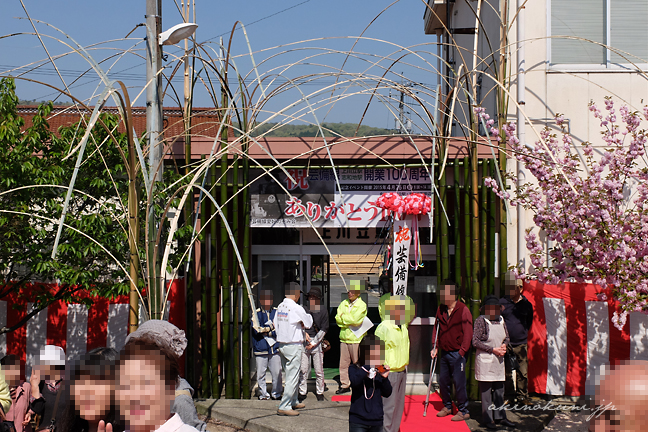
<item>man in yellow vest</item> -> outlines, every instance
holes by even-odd
[[[358,361],[359,345],[363,336],[357,337],[349,327],[359,327],[363,322],[367,313],[367,305],[360,297],[362,286],[360,280],[352,280],[350,283],[350,288],[348,292],[348,299],[343,300],[338,307],[335,320],[340,329],[340,359],[339,368],[341,385],[335,394],[341,394],[350,392],[350,381],[348,371],[350,365]]]
[[[375,330],[375,334],[384,344],[384,365],[388,366],[390,373],[388,378],[392,386],[392,393],[390,397],[383,399],[383,428],[384,432],[398,432],[399,430],[404,409],[407,373],[406,367],[409,363],[409,353],[410,345],[408,327],[414,316],[414,305],[412,299],[406,296],[386,294],[381,297],[379,308],[382,321]]]

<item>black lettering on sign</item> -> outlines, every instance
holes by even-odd
[[[356,237],[358,239],[369,239],[369,232],[368,234],[369,228],[358,228],[358,233]]]

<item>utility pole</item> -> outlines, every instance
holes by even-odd
[[[412,134],[412,122],[410,118],[411,112],[409,109],[410,105],[406,101],[406,88],[414,88],[417,84],[411,81],[407,81],[401,80],[399,91],[400,95],[399,100],[399,118],[394,120],[395,122],[395,127],[399,132],[401,134]]]
[[[147,235],[147,259],[149,278],[149,292],[150,318],[160,318],[161,304],[163,297],[159,271],[157,263],[157,249],[156,245],[157,223],[154,210],[153,193],[155,189],[155,183],[162,180],[162,151],[163,147],[161,142],[162,106],[161,96],[162,92],[162,85],[160,72],[162,58],[159,37],[161,26],[161,0],[146,0],[146,26],[147,30],[146,57],[147,97],[146,110],[149,151],[149,177],[151,190],[149,194],[148,230]]]

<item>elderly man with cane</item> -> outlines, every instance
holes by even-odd
[[[431,357],[435,358],[439,353],[440,357],[440,368],[439,377],[440,393],[444,407],[437,413],[437,417],[444,417],[452,413],[451,387],[454,382],[458,412],[452,417],[451,421],[460,421],[469,419],[465,369],[466,363],[465,355],[471,347],[473,331],[472,324],[472,316],[467,306],[457,299],[457,288],[454,282],[448,280],[443,282],[441,290],[441,303],[436,314],[436,319],[439,324],[438,329],[433,330],[433,338],[436,338],[438,333],[438,346],[431,351]],[[441,349],[440,354],[437,348]]]

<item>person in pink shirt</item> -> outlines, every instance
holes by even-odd
[[[11,407],[5,416],[7,421],[13,422],[16,432],[32,432],[31,426],[25,422],[26,418],[26,414],[29,408],[29,402],[31,386],[30,383],[23,380],[24,371],[20,359],[14,355],[10,354],[0,359],[0,364],[4,373],[6,382],[9,387],[12,403]]]

